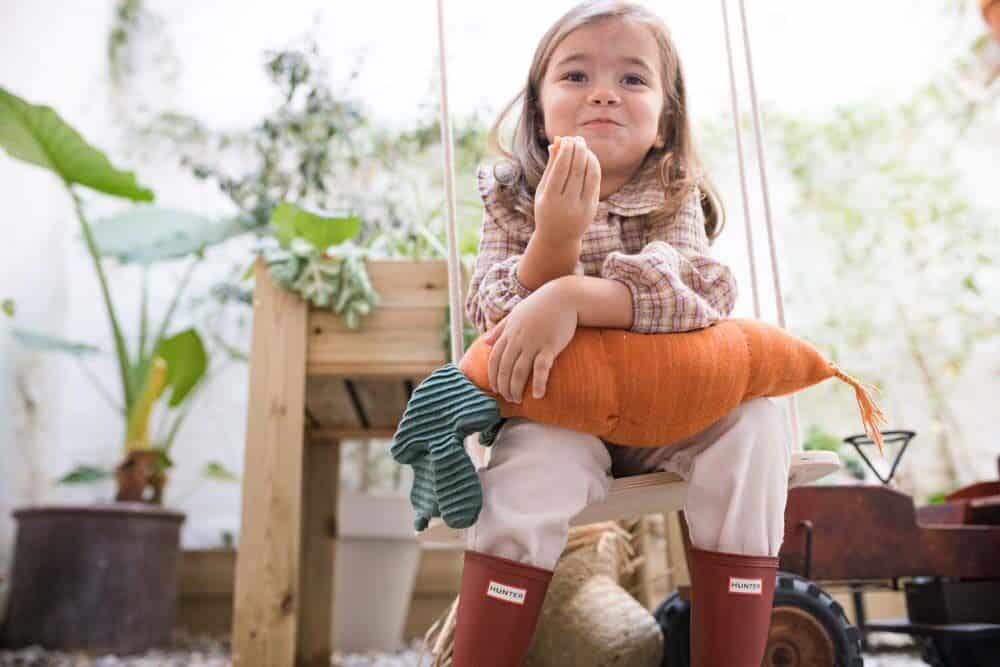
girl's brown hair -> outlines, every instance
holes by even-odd
[[[679,57],[663,20],[642,6],[619,0],[588,0],[577,5],[558,20],[543,36],[535,52],[524,89],[506,106],[490,129],[488,136],[488,148],[504,158],[494,165],[493,173],[501,187],[498,192],[512,207],[530,220],[534,218],[534,193],[547,163],[547,140],[541,130],[543,120],[539,104],[541,84],[554,51],[565,37],[579,27],[610,19],[629,20],[649,27],[656,41],[660,58],[661,83],[664,91],[664,107],[661,112],[658,130],[665,142],[663,147],[651,149],[645,160],[658,159],[660,181],[664,188],[667,213],[675,212],[693,188],[698,187],[702,194],[701,205],[705,215],[705,228],[710,241],[719,235],[724,224],[725,213],[716,191],[704,170],[694,146],[687,110],[686,90]],[[500,128],[520,99],[522,104],[509,151],[500,142]]]

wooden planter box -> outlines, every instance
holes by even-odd
[[[233,651],[246,664],[286,665],[329,658],[331,615],[336,595],[332,582],[338,530],[339,443],[345,439],[385,438],[392,437],[412,390],[421,380],[449,360],[445,344],[448,304],[448,275],[445,261],[382,260],[367,263],[372,285],[380,297],[380,305],[353,330],[328,309],[313,308],[295,294],[275,286],[262,259],[255,267],[254,318],[251,355],[244,488],[240,540],[234,590]]]
[[[237,550],[220,548],[216,549],[184,550],[181,557],[176,627],[195,634],[204,634],[219,638],[229,638],[232,628],[234,579]],[[462,550],[423,548],[404,631],[404,639],[421,638],[433,622],[451,603],[458,593],[462,560]]]

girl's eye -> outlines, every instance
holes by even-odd
[[[629,85],[645,85],[645,81],[640,77],[636,75],[626,75],[623,80],[629,80],[633,82]],[[575,71],[577,72],[571,72],[564,76],[564,79],[567,79],[577,81],[578,79],[572,77],[584,77],[585,75],[581,72]]]

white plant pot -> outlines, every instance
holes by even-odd
[[[339,527],[334,567],[334,583],[333,638],[336,649],[341,652],[396,651],[402,644],[402,635],[411,598],[420,557],[420,547],[413,528],[413,511],[406,497],[379,496],[343,490],[339,497]]]

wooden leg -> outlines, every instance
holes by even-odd
[[[667,556],[671,579],[670,589],[681,591],[682,598],[689,599],[690,577],[687,565],[687,551],[689,544],[689,538],[686,521],[683,511],[672,511],[665,514],[667,547]]]
[[[297,295],[274,286],[264,262],[259,259],[255,268],[254,315],[251,350],[247,437],[242,493],[242,514],[235,580],[232,649],[234,666],[291,667],[295,656],[299,583],[306,361],[308,307]]]
[[[339,440],[312,439],[307,442],[304,474],[302,528],[303,543],[301,555],[300,575],[301,605],[298,634],[297,665],[323,667],[329,666],[333,647],[332,642],[335,551],[337,527],[337,509],[339,470]]]

